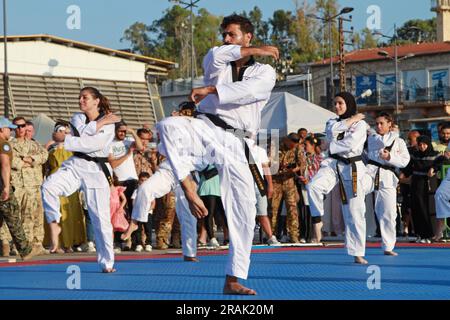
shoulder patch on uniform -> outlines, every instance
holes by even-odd
[[[11,147],[7,144],[3,144],[2,146],[2,150],[5,152],[9,152],[11,149]]]

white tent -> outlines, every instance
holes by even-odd
[[[52,139],[52,135],[55,123],[56,122],[44,114],[43,115],[42,113],[32,119],[31,121],[32,121],[34,125],[35,131],[34,139],[40,143],[44,145],[50,140]]]
[[[321,133],[325,131],[325,124],[330,118],[337,117],[334,113],[289,93],[285,92],[274,92],[266,106],[263,108],[262,115],[262,120],[261,129],[280,129],[280,137],[284,136],[291,132],[297,132],[298,129],[302,128],[306,128],[308,132]]]

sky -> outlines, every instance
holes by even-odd
[[[115,49],[125,49],[129,47],[129,43],[120,41],[125,29],[135,22],[139,21],[148,24],[162,16],[163,12],[174,4],[168,0],[27,0],[2,0],[7,2],[7,35],[50,34],[66,38]],[[435,13],[430,11],[430,0],[338,0],[341,7],[354,7],[352,23],[347,25],[352,25],[357,32],[365,27],[370,16],[367,12],[368,7],[374,5],[380,7],[381,31],[386,34],[392,34],[394,24],[401,25],[406,21],[412,19],[428,19],[434,17]],[[271,17],[274,11],[280,9],[293,11],[295,7],[294,0],[200,0],[198,5],[217,15],[227,15],[234,12],[249,11],[256,5],[263,11],[264,19]],[[75,25],[78,29],[70,29],[66,26],[68,20],[73,22],[73,11],[67,13],[68,8],[75,5],[79,8],[79,26]],[[300,4],[304,0],[298,0]],[[309,0],[312,4],[314,0]],[[3,19],[2,15],[2,31]]]

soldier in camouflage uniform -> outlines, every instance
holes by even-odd
[[[11,163],[13,159],[13,155],[12,148],[8,141],[10,137],[10,130],[17,128],[10,121],[3,117],[0,117],[0,173],[1,171],[0,188],[1,192],[0,197],[0,227],[5,222],[12,236],[12,239],[23,260],[27,260],[38,253],[39,249],[32,247],[31,242],[28,241],[21,223],[19,208],[17,201],[14,195],[13,188],[10,182],[11,172]],[[9,255],[9,252],[3,252],[4,257],[5,256]],[[4,245],[3,249],[6,249]],[[7,249],[9,250],[9,245]]]
[[[159,206],[159,210],[157,212],[157,218],[158,220],[156,226],[156,249],[168,249],[170,242],[169,238],[171,238],[171,242],[174,248],[181,248],[180,235],[180,225],[178,219],[176,215],[176,211],[175,207],[176,201],[175,192],[171,192],[163,197],[157,200],[157,206]]]
[[[174,248],[181,248],[181,231],[179,222],[176,213],[176,198],[174,192],[171,192],[156,201],[155,231],[156,235],[156,249],[167,249],[170,243],[169,239],[171,235],[171,242]],[[164,157],[161,155],[158,156],[158,164],[164,161]],[[153,166],[154,172],[159,168],[155,166]],[[153,153],[153,159],[156,154]]]
[[[42,206],[40,188],[43,182],[43,172],[42,167],[48,159],[48,153],[37,141],[26,139],[25,135],[26,133],[26,123],[24,117],[17,117],[12,121],[17,127],[15,132],[16,136],[11,142],[13,153],[11,181],[12,185],[15,189],[14,193],[20,207],[21,219],[25,233],[27,237],[33,245],[43,250],[44,228],[44,216]]]
[[[138,177],[142,172],[148,172],[151,176],[154,172],[153,169],[155,165],[154,161],[151,157],[150,142],[153,136],[151,130],[141,128],[137,130],[137,134],[141,140],[145,150],[134,150],[134,161]]]
[[[284,138],[279,153],[279,170],[277,174],[273,176],[273,189],[271,222],[272,230],[275,234],[276,230],[279,210],[282,199],[284,199],[287,211],[287,230],[291,243],[299,243],[299,224],[297,204],[299,198],[296,185],[295,178],[297,172],[303,172],[305,169],[305,158],[303,153],[298,146],[299,138],[297,134],[291,133],[289,136]]]

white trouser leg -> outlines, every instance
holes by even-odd
[[[201,143],[201,136],[197,135],[192,125],[191,121],[197,120],[197,124],[201,120],[186,118],[188,117],[170,117],[164,119],[157,124],[157,129],[160,136],[161,143],[159,146],[160,153],[166,156],[167,160],[171,167],[176,181],[179,182],[183,180],[195,169],[193,158],[196,150],[200,150],[201,153],[204,149]]]
[[[229,256],[225,271],[227,275],[234,276],[243,279],[247,279],[250,262],[251,247],[253,242],[256,214],[256,198],[254,186],[254,181],[247,164],[240,162],[234,162],[233,165],[222,166],[219,170],[221,191],[221,196],[225,211],[229,232],[230,247]]]
[[[132,214],[132,219],[144,223],[148,221],[148,213],[150,209],[152,201],[158,198],[160,198],[169,193],[174,187],[175,183],[175,179],[169,164],[167,162],[163,162],[157,171],[138,188],[136,198],[134,202]]]
[[[450,170],[445,181],[444,179],[436,192],[435,196],[436,210],[436,216],[438,219],[442,219],[450,217],[450,180],[449,176],[450,174]]]
[[[113,237],[113,228],[111,223],[110,210],[110,188],[109,186],[101,188],[89,188],[84,185],[82,189],[85,194],[88,210],[94,231],[97,254],[97,260],[103,269],[112,268],[114,264]]]
[[[382,238],[382,249],[385,251],[391,251],[394,249],[396,241],[396,218],[397,214],[396,207],[396,202],[397,196],[395,188],[380,188],[375,194],[375,211],[379,221],[381,234]]]
[[[348,254],[352,256],[364,256],[365,254],[366,230],[365,209],[365,193],[360,179],[359,178],[357,188],[357,197],[353,197],[352,184],[352,180],[344,180],[344,186],[348,200],[348,205],[342,205],[342,207],[345,225],[345,241]]]
[[[374,193],[372,193],[366,195],[365,199],[366,213],[365,211],[366,227],[366,232],[367,236],[375,236],[377,229],[375,214],[374,203],[374,197],[375,197]]]
[[[307,185],[308,195],[310,205],[311,217],[320,217],[324,215],[324,196],[328,194],[334,187],[337,183],[337,179],[336,172],[332,168],[328,167],[321,167],[317,174],[313,178]]]
[[[191,171],[204,169],[206,163],[215,164],[219,172],[222,197],[229,230],[230,244],[229,258],[226,268],[226,274],[240,278],[247,279],[256,215],[256,200],[254,188],[254,182],[247,164],[241,141],[232,134],[213,125],[209,120],[193,119],[185,117],[171,117],[159,122],[157,127],[162,142],[160,150],[167,158],[172,168],[177,181],[182,181]]]
[[[332,198],[332,207],[331,211],[332,219],[332,223],[334,231],[338,234],[342,234],[344,232],[345,226],[344,221],[343,223],[342,202],[339,187],[340,186],[336,185],[329,194]]]
[[[47,223],[55,221],[59,223],[61,218],[60,205],[60,196],[69,196],[79,189],[81,184],[79,178],[68,168],[63,167],[48,177],[41,186],[41,191],[44,211]]]
[[[175,190],[176,198],[176,212],[180,223],[181,229],[182,247],[183,255],[187,257],[196,257],[197,253],[197,219],[190,213],[189,205],[181,186],[178,185]]]

